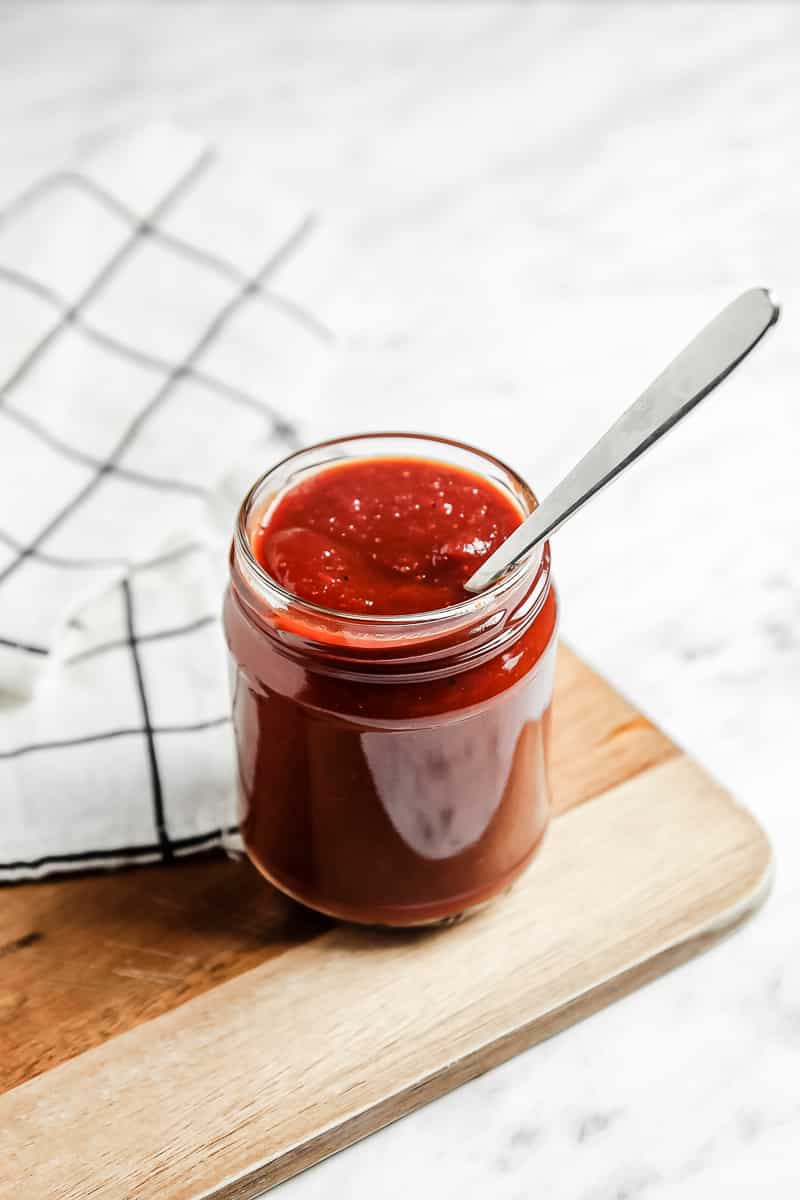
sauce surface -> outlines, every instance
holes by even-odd
[[[358,459],[324,468],[285,491],[253,536],[253,551],[258,561],[279,584],[302,599],[330,609],[354,614],[399,615],[440,609],[467,599],[463,584],[476,569],[524,519],[512,497],[478,475],[459,467],[429,459],[399,458]]]

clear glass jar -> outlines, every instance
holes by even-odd
[[[252,537],[275,498],[310,473],[347,458],[412,457],[442,461],[476,471],[512,497],[526,516],[537,503],[528,486],[503,463],[477,450],[445,439],[387,433],[331,441],[290,456],[258,480],[241,506],[231,552],[231,578],[225,601],[224,626],[232,663],[233,717],[238,757],[242,835],[251,860],[272,884],[307,906],[336,917],[364,923],[405,926],[448,920],[482,904],[507,888],[531,860],[546,830],[550,808],[547,767],[558,605],[551,582],[549,546],[486,592],[444,609],[405,616],[350,615],[318,607],[287,592],[268,575],[253,554]]]

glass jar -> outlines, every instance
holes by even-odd
[[[252,553],[252,537],[277,497],[308,474],[346,458],[415,457],[446,462],[476,472],[512,497],[526,516],[537,503],[528,486],[499,460],[467,446],[430,436],[367,435],[328,442],[290,456],[258,480],[241,506],[231,552],[231,578],[225,601],[224,626],[232,664],[233,718],[238,758],[241,830],[250,859],[271,883],[306,906],[336,917],[368,924],[408,926],[451,919],[481,905],[508,887],[530,862],[546,830],[550,807],[547,766],[557,620],[548,546],[485,592],[444,609],[405,616],[350,615],[320,607],[288,593],[269,576]]]

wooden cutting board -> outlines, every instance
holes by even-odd
[[[0,910],[0,1197],[112,1200],[244,1200],[578,1020],[698,952],[739,923],[766,896],[771,870],[770,848],[757,823],[680,750],[572,653],[562,648],[557,681],[553,781],[558,816],[533,867],[502,901],[453,928],[397,934],[343,927],[302,912],[267,887],[248,864],[218,858],[1,889]]]

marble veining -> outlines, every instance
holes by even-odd
[[[773,839],[779,865],[774,893],[760,917],[706,955],[284,1186],[286,1198],[458,1196],[465,1200],[691,1200],[795,1197],[800,1190],[800,955],[798,949],[800,812],[796,803],[800,593],[800,419],[798,413],[800,278],[800,6],[791,2],[363,4],[132,3],[122,5],[6,3],[0,7],[0,95],[3,117],[0,195],[8,196],[38,170],[152,117],[171,117],[246,155],[286,190],[313,202],[323,218],[314,270],[320,317],[339,333],[333,373],[317,403],[299,415],[315,436],[398,424],[472,439],[508,458],[544,492],[715,310],[748,285],[769,284],[784,301],[784,320],[767,346],[648,459],[559,534],[553,551],[567,637],[755,811]]]

